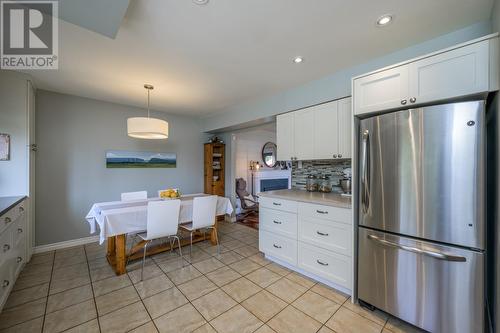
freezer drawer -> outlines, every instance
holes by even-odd
[[[431,332],[483,332],[484,322],[484,254],[478,252],[400,237],[359,227],[358,293],[360,299],[399,318]]]

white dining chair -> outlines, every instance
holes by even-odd
[[[143,251],[143,259],[141,273],[141,282],[143,279],[143,274],[147,249],[148,245],[154,240],[162,238],[173,238],[178,241],[179,254],[184,267],[184,261],[182,255],[180,240],[177,235],[179,224],[179,217],[181,201],[179,200],[166,200],[164,201],[157,201],[149,202],[147,208],[147,228],[146,232],[137,234],[141,239],[145,241]]]
[[[121,201],[125,201],[142,200],[142,199],[146,200],[147,198],[147,191],[139,191],[135,192],[129,192],[121,193]]]
[[[185,224],[181,224],[180,228],[185,230],[190,233],[190,262],[192,262],[192,255],[193,233],[198,230],[203,229],[212,229],[215,231],[217,246],[217,254],[220,255],[220,249],[218,236],[216,227],[215,226],[216,210],[218,197],[216,194],[211,196],[194,197],[193,202],[193,209],[192,222]]]

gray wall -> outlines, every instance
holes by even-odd
[[[28,195],[28,159],[27,138],[28,132],[27,115],[27,77],[14,72],[0,71],[0,133],[10,134],[11,138],[10,161],[0,161],[0,196],[24,195]]]
[[[255,100],[228,108],[204,120],[204,131],[216,131],[225,130],[229,127],[244,123],[317,104],[351,95],[351,78],[358,75],[383,67],[422,55],[485,35],[491,33],[491,22],[487,21],[470,26],[436,38],[386,55],[363,64],[339,71],[326,77],[263,99]]]
[[[154,196],[159,189],[169,187],[179,187],[183,193],[203,192],[203,143],[207,136],[202,134],[198,119],[153,112],[152,116],[168,120],[170,127],[169,140],[143,140],[129,138],[126,133],[126,121],[128,117],[145,115],[145,110],[137,108],[68,95],[38,90],[36,97],[36,137],[39,148],[36,157],[36,245],[41,245],[90,236],[85,216],[94,202],[119,200],[121,192],[141,190],[147,190],[150,197]],[[177,153],[177,169],[105,169],[105,150],[121,150],[167,152]]]

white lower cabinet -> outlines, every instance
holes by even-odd
[[[260,197],[261,207],[260,212],[259,249],[271,259],[275,258],[289,265],[289,267],[333,286],[348,292],[352,290],[352,236],[351,209],[285,200],[262,196]]]

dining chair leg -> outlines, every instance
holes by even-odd
[[[217,255],[220,256],[220,245],[219,241],[217,228],[213,228],[215,234],[217,246]]]
[[[143,249],[143,257],[141,273],[141,281],[143,281],[143,274],[145,263],[146,251],[147,253],[147,247],[149,243],[149,241],[146,241],[146,242]]]
[[[192,265],[192,253],[193,237],[193,231],[191,231],[190,234],[190,262]]]
[[[183,258],[182,253],[180,241],[180,238],[178,236],[174,236],[175,238],[173,239],[177,239],[178,243],[179,252],[181,261],[182,261],[182,266],[185,267],[185,263]]]
[[[170,243],[170,252],[171,252],[173,251],[173,247],[175,243],[175,238],[169,237]]]

